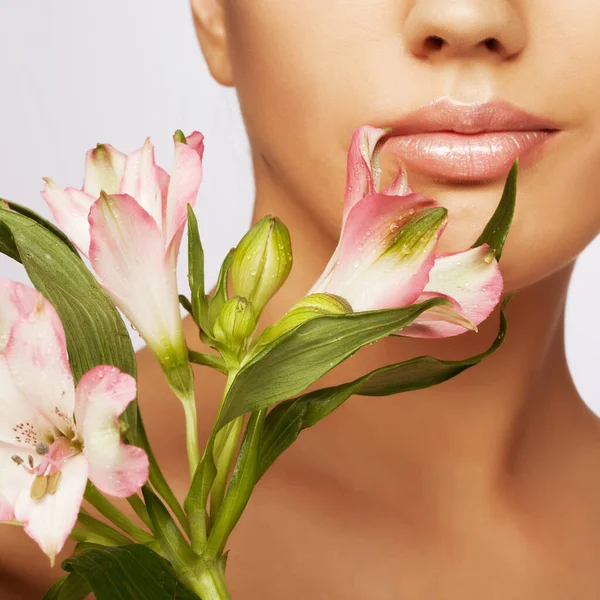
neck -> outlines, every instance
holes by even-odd
[[[406,494],[407,484],[413,495],[454,511],[472,511],[483,496],[491,497],[510,473],[511,480],[532,481],[531,475],[522,465],[537,474],[542,461],[550,462],[553,439],[558,435],[566,442],[566,428],[576,422],[589,423],[589,413],[576,392],[568,371],[563,344],[564,309],[568,284],[572,269],[571,265],[516,294],[507,309],[508,331],[504,346],[492,356],[448,382],[424,390],[383,398],[353,397],[345,406],[305,435],[312,437],[312,443],[303,445],[304,456],[315,459],[310,463],[335,480],[350,479],[357,471],[371,480],[364,483],[367,488],[384,485],[390,491],[390,481],[398,481],[398,494]],[[287,282],[265,310],[263,324],[276,320],[293,304],[306,294],[325,266],[337,243],[320,224],[318,217],[277,187],[258,170],[254,222],[268,214],[279,216],[290,230],[296,264]],[[325,377],[317,387],[342,383],[378,367],[426,354],[445,359],[456,360],[475,355],[489,346],[498,332],[498,314],[497,310],[476,332],[441,340],[389,338],[362,350]],[[322,452],[330,452],[337,459],[324,462]],[[349,465],[346,473],[341,464]]]

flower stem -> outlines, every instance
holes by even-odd
[[[126,537],[106,524],[96,519],[82,510],[81,511],[78,517],[78,523],[91,533],[102,536],[104,538],[112,540],[115,545],[123,545],[132,543],[132,540]]]
[[[171,510],[188,536],[190,535],[190,528],[188,519],[182,507],[177,498],[171,489],[159,466],[148,439],[143,423],[140,421],[138,424],[138,439],[140,444],[147,453],[149,460],[149,480],[152,486],[163,499]]]
[[[136,541],[140,543],[147,543],[153,541],[154,537],[142,529],[138,526],[125,515],[107,499],[89,482],[85,494],[85,499],[93,506],[104,516],[123,531],[128,534]]]
[[[231,600],[231,598],[225,580],[223,571],[218,564],[213,563],[213,565],[204,569],[192,584],[193,591],[199,594],[202,600]]]
[[[72,530],[69,535],[70,538],[77,542],[86,542],[93,543],[105,546],[115,546],[116,544],[110,539],[104,536],[83,530],[75,527]]]
[[[215,457],[217,464],[217,474],[211,491],[210,502],[210,514],[213,522],[220,508],[224,497],[229,474],[233,461],[243,426],[244,420],[243,416],[235,419],[228,424],[224,431],[225,439],[221,450]]]
[[[128,497],[127,500],[130,505],[145,525],[150,529],[152,529],[151,521],[147,510],[145,505],[138,495],[134,493],[134,495]]]
[[[193,393],[189,398],[181,398],[185,414],[186,436],[186,444],[190,473],[190,478],[193,479],[199,460],[198,432],[197,425],[197,416],[195,398]]]

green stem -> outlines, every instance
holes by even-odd
[[[193,479],[199,460],[198,430],[197,425],[197,418],[196,405],[194,395],[187,398],[181,398],[185,414],[186,438],[186,444],[190,473],[190,478]]]
[[[86,542],[93,543],[105,546],[115,546],[115,544],[112,540],[101,535],[89,532],[76,527],[71,530],[69,537],[77,542]]]
[[[211,491],[210,502],[210,513],[213,523],[221,507],[223,500],[231,467],[233,462],[242,430],[245,417],[241,416],[230,422],[226,427],[227,431],[225,433],[226,437],[223,446],[215,456],[217,469],[217,474]]]
[[[204,569],[191,585],[192,589],[204,600],[231,600],[231,598],[225,580],[223,571],[218,564],[214,563],[211,566]]]
[[[91,533],[102,536],[104,538],[112,540],[114,544],[121,545],[131,544],[132,540],[126,537],[106,524],[96,519],[82,510],[78,517],[78,523]]]
[[[163,474],[151,448],[143,423],[138,423],[138,438],[140,446],[144,448],[148,456],[149,462],[149,480],[152,486],[163,499],[171,510],[188,536],[190,535],[190,528],[188,519],[182,507]]]
[[[85,494],[85,499],[93,506],[104,516],[123,531],[130,535],[136,541],[140,543],[145,543],[153,541],[154,537],[142,529],[133,522],[108,500],[89,482]]]
[[[223,359],[218,355],[196,352],[188,349],[188,354],[190,362],[201,365],[210,367],[219,371],[227,375],[228,370]]]
[[[127,497],[127,501],[145,525],[152,531],[152,524],[147,510],[145,505],[138,495],[134,493],[134,495]]]

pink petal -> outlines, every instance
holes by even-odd
[[[347,160],[347,177],[343,219],[345,221],[353,207],[366,196],[378,193],[379,171],[373,169],[374,152],[377,144],[380,140],[389,134],[388,130],[366,126],[356,129],[352,137]]]
[[[128,156],[126,160],[124,173],[119,190],[120,194],[126,194],[135,199],[144,210],[153,218],[159,229],[162,229],[162,219],[164,198],[169,178],[165,171],[156,165],[154,154],[154,147],[148,138],[142,147]]]
[[[419,194],[412,194],[408,196],[388,196],[377,194],[365,198],[356,205],[349,215],[337,251],[338,261],[324,287],[311,290],[315,292],[322,291],[338,295],[349,301],[355,311],[384,309],[406,305],[414,301],[422,291],[428,280],[428,273],[433,264],[435,248],[443,227],[438,230],[434,236],[424,241],[424,246],[417,240],[417,246],[397,251],[388,251],[400,234],[426,211],[440,208],[437,203]]]
[[[167,345],[179,346],[183,338],[181,319],[179,310],[176,275],[173,263],[165,253],[162,234],[153,218],[132,198],[126,195],[103,196],[93,205],[90,215],[91,246],[90,251],[91,262],[100,283],[109,293],[117,305],[134,325],[140,334],[158,355]]]
[[[85,374],[81,379],[76,391],[76,416],[79,433],[84,437],[84,451],[89,467],[89,478],[96,487],[106,494],[119,497],[127,497],[135,493],[146,483],[148,476],[148,459],[146,453],[140,448],[124,444],[121,440],[120,415],[136,396],[136,383],[134,378],[111,366],[98,366]]]
[[[29,401],[16,384],[15,379],[9,368],[6,357],[0,354],[0,445],[13,453],[25,457],[29,454],[35,455],[35,446],[40,441],[39,436],[42,431],[52,433],[52,423],[45,417],[45,411],[41,411],[36,404]]]
[[[66,540],[74,526],[77,520],[87,481],[88,466],[85,455],[81,454],[67,460],[62,469],[62,473],[56,492],[52,494],[46,494],[41,500],[33,500],[30,496],[30,489],[22,490],[16,502],[15,509],[15,518],[23,524],[26,533],[37,542],[40,547],[53,563],[56,556],[62,549]]]
[[[95,199],[99,197],[101,190],[108,194],[118,193],[120,185],[124,172],[126,156],[122,153],[110,145],[106,144],[99,144],[96,148],[89,150],[86,155],[85,166],[85,171],[83,191]]]
[[[42,195],[49,206],[57,223],[67,236],[84,255],[88,256],[89,246],[89,234],[88,215],[95,198],[80,190],[72,188],[64,189],[57,185],[50,179],[45,179],[46,183]]]
[[[201,132],[197,131],[193,131],[190,135],[186,136],[186,140],[188,147],[193,148],[199,155],[202,161],[204,150],[204,136]]]
[[[74,384],[67,356],[66,340],[62,324],[53,306],[39,294],[36,309],[28,316],[22,318],[14,324],[5,350],[6,361],[17,388],[30,404],[34,408],[63,433],[69,434],[72,429],[72,417],[74,406]]]
[[[175,157],[169,185],[163,223],[164,238],[166,245],[170,244],[175,234],[187,220],[187,204],[195,205],[203,174],[202,165],[202,158],[204,146],[199,131],[191,135],[192,145],[179,142],[175,142]]]
[[[0,278],[0,353],[4,349],[13,325],[19,318],[29,315],[35,308],[39,299],[39,292],[33,287],[9,280],[4,278]]]
[[[493,256],[493,251],[485,244],[479,247],[460,252],[438,256],[430,274],[430,279],[424,290],[427,293],[440,294],[451,297],[459,303],[465,317],[475,325],[478,325],[489,316],[499,301],[502,293],[503,281],[497,261]],[[448,337],[464,333],[465,328],[455,323],[449,323],[441,319],[433,319],[425,313],[408,327],[401,331],[401,335],[432,338]]]

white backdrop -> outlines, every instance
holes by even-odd
[[[205,176],[196,211],[207,256],[207,275],[210,284],[214,283],[222,258],[248,228],[252,211],[253,189],[250,155],[235,93],[216,84],[208,73],[195,38],[187,0],[104,0],[95,3],[78,0],[0,0],[0,196],[27,205],[49,218],[50,214],[40,196],[43,176],[48,176],[64,187],[81,185],[84,153],[98,142],[108,142],[126,153],[138,148],[149,134],[157,147],[158,162],[168,170],[172,150],[171,135],[176,129],[201,131],[206,135]],[[600,294],[600,237],[590,246],[578,261],[569,295],[566,332],[569,363],[580,392],[592,408],[600,415],[600,379],[595,375],[600,367],[600,325],[597,307]],[[25,280],[21,266],[0,255],[0,275]],[[183,251],[179,275],[182,290],[187,289],[185,255]]]

